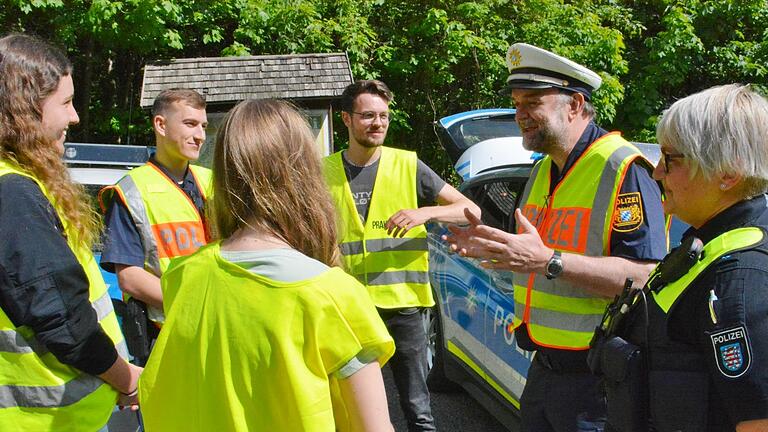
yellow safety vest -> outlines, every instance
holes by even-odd
[[[115,185],[106,187],[99,192],[99,200],[102,210],[106,209],[114,192],[127,208],[142,240],[145,259],[145,270],[160,277],[170,263],[171,259],[191,254],[208,242],[209,236],[203,220],[193,202],[172,179],[168,178],[154,163],[150,162],[145,165],[132,170]],[[202,197],[207,200],[210,194],[212,174],[209,169],[193,165],[189,166]],[[162,310],[148,305],[148,313],[151,320],[162,323],[164,319]]]
[[[332,268],[312,278],[291,282],[276,281],[249,271],[221,257],[219,241],[201,249],[194,255],[175,261],[162,278],[167,319],[140,380],[139,395],[147,431],[255,431],[276,432],[349,430],[344,406],[339,404],[338,388],[331,375],[363,350],[382,365],[394,354],[394,344],[364,288],[353,278],[338,268]]]
[[[704,247],[700,259],[687,273],[677,280],[668,284],[661,290],[651,293],[654,301],[666,315],[685,290],[709,265],[723,256],[739,250],[744,250],[756,245],[763,240],[764,234],[762,229],[755,227],[746,227],[725,232],[709,242]],[[658,270],[658,266],[650,275],[649,280],[652,280]]]
[[[16,327],[0,308],[0,431],[83,431],[92,432],[106,425],[117,400],[117,394],[114,389],[99,378],[62,363],[37,340],[33,331],[26,326]],[[66,219],[60,218],[67,237],[67,242],[90,281],[89,298],[104,332],[112,339],[122,357],[127,358],[127,351],[106,286],[92,252],[75,241],[77,236]],[[7,162],[0,160],[0,176],[11,174],[23,175],[35,181],[60,215],[58,208],[43,184],[30,174]]]
[[[415,153],[381,146],[381,154],[367,218],[363,226],[354,203],[343,165],[342,153],[338,152],[324,159],[326,181],[338,213],[339,224],[340,247],[346,270],[365,285],[377,307],[388,309],[410,307],[432,307],[434,303],[428,275],[429,266],[426,230],[423,225],[415,227],[408,231],[403,238],[393,238],[387,234],[386,221],[400,209],[419,208],[416,189],[417,157]]]
[[[645,160],[639,150],[616,133],[610,133],[593,142],[580,157],[550,196],[550,171],[553,161],[547,156],[535,166],[523,194],[520,207],[523,213],[536,227],[545,245],[554,249],[580,255],[595,256],[610,256],[610,237],[614,221],[627,216],[630,223],[643,213],[639,193],[628,198],[638,202],[623,203],[620,214],[617,198],[624,176],[631,163],[638,158]],[[571,350],[587,350],[595,327],[599,324],[609,299],[572,285],[562,279],[548,280],[545,276],[534,273],[513,273],[515,312],[513,323],[514,329],[526,322],[530,338],[540,346]]]

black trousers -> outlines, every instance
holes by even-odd
[[[560,353],[554,359],[538,351],[528,372],[527,381],[521,399],[521,432],[564,432],[585,431],[602,432],[604,427],[606,405],[600,386],[599,379],[588,371],[586,363],[586,354],[581,352],[573,352],[574,359],[563,362],[557,361],[571,356],[571,353]],[[581,368],[581,357],[585,357]]]

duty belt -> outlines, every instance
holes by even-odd
[[[576,351],[556,350],[541,348],[536,353],[535,361],[537,361],[546,368],[561,373],[570,373],[589,372],[587,361],[587,351]]]

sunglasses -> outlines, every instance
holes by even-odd
[[[669,169],[671,161],[675,159],[683,159],[687,156],[681,153],[670,153],[662,152],[662,157],[664,165],[664,170],[665,174],[669,174]]]

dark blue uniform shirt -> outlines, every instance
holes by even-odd
[[[128,209],[120,199],[115,195],[105,215],[105,228],[104,247],[100,265],[104,270],[115,273],[115,264],[130,266],[144,267],[145,260],[142,240]],[[204,209],[205,201],[195,182],[193,174],[187,169],[184,178],[180,180],[171,175],[169,171],[155,160],[153,156],[149,161],[160,169],[165,175],[176,182],[183,192],[189,196],[204,221]]]
[[[658,183],[652,178],[648,168],[636,161],[631,164],[626,174],[620,189],[620,194],[639,192],[642,201],[643,213],[643,220],[639,227],[633,231],[621,232],[615,230],[611,233],[610,256],[642,261],[660,261],[666,255],[667,249],[666,227],[661,198],[661,193]],[[591,143],[609,133],[592,122],[587,127],[569,155],[561,173],[556,164],[552,164],[550,175],[551,193]],[[516,330],[515,334],[520,347],[527,350],[535,350],[540,348],[529,338],[525,323]],[[586,350],[583,354],[584,360],[583,367],[586,372]],[[581,358],[574,361],[581,364]]]
[[[698,277],[694,283],[688,287],[670,311],[667,331],[671,340],[685,344],[701,354],[709,371],[709,384],[708,431],[733,431],[738,422],[754,419],[768,418],[768,252],[764,245],[761,249],[736,252],[721,258]],[[685,235],[694,235],[706,243],[723,233],[740,227],[757,226],[768,228],[768,200],[763,194],[755,198],[738,203],[717,215],[698,229],[691,228]],[[728,377],[718,364],[722,359],[722,354],[709,335],[744,326],[747,346],[742,348],[742,361],[746,361],[748,355],[751,363],[745,373],[737,377]],[[711,289],[717,298],[713,305],[717,323],[713,323],[709,308]],[[685,389],[680,389],[680,396],[686,395]]]

